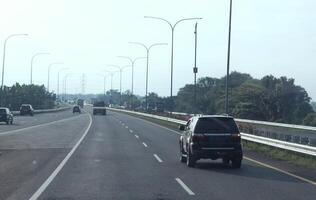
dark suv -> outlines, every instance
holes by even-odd
[[[20,108],[20,115],[24,115],[27,114],[31,116],[35,115],[34,114],[34,110],[32,106],[33,105],[27,104],[22,104]]]
[[[78,112],[80,115],[81,111],[81,110],[79,106],[77,105],[73,107],[73,113]]]
[[[6,122],[6,124],[13,124],[13,116],[9,109],[4,107],[0,107],[0,122]]]
[[[180,125],[179,129],[183,132],[180,138],[180,158],[181,162],[186,162],[189,167],[194,167],[197,160],[202,159],[210,159],[214,160],[220,158],[222,158],[224,164],[229,164],[231,160],[232,168],[240,168],[242,160],[243,154],[242,150],[240,133],[238,128],[233,118],[228,116],[214,115],[209,115],[205,116],[196,116],[189,119],[186,125]]]

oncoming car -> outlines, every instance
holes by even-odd
[[[32,116],[34,115],[34,110],[32,106],[33,105],[27,104],[22,104],[20,108],[20,115],[24,115],[26,114]]]
[[[2,107],[0,107],[0,122],[5,122],[7,124],[13,124],[13,115],[8,108]]]
[[[240,133],[238,128],[233,118],[229,116],[213,115],[207,115],[203,116],[196,116],[189,119],[186,125],[180,125],[179,129],[183,132],[180,138],[179,145],[180,143],[180,158],[181,162],[185,162],[190,167],[194,167],[196,163],[199,159],[211,159],[213,160],[221,158],[224,164],[231,164],[233,168],[240,168],[243,156]]]

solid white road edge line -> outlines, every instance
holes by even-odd
[[[63,119],[50,122],[36,125],[23,128],[19,129],[12,130],[10,131],[0,132],[0,136],[3,135],[9,134],[16,133],[31,129],[41,127],[50,125],[58,123],[63,122],[74,119],[75,118],[77,118],[85,115],[76,115],[78,116],[74,116],[67,118]]]
[[[279,172],[290,176],[300,180],[311,184],[315,186],[316,186],[316,182],[313,181],[302,177],[291,173],[278,168],[272,166],[268,164],[263,163],[259,161],[255,160],[245,156],[243,156],[244,158],[245,159],[249,161],[253,162],[257,164],[265,167],[268,168],[272,169]]]
[[[89,131],[92,124],[92,118],[90,114],[89,115],[89,119],[90,121],[88,126],[84,133],[79,140],[72,149],[62,161],[53,172],[40,187],[30,198],[29,200],[37,200],[37,199],[45,190],[58,174],[62,169],[73,154],[78,147]]]
[[[190,195],[195,195],[195,193],[186,185],[185,184],[180,178],[175,178],[175,179],[186,192]]]
[[[145,142],[141,143],[147,148],[148,147],[146,143]]]
[[[157,161],[161,163],[162,162],[163,162],[161,158],[156,154],[153,154],[154,156],[157,160]]]

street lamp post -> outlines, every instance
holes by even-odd
[[[47,53],[41,52],[39,53],[37,53],[32,56],[31,62],[30,77],[30,84],[33,84],[33,64],[35,57],[42,55],[48,55],[51,53]]]
[[[57,84],[57,96],[59,99],[59,93],[60,79],[60,73],[65,70],[68,70],[70,68],[62,68],[58,71]]]
[[[14,34],[10,35],[5,39],[3,53],[3,58],[2,73],[2,78],[1,85],[1,89],[3,89],[4,83],[4,75],[5,63],[6,49],[6,45],[8,40],[13,37],[20,36],[26,36],[29,34]]]
[[[228,40],[228,45],[227,62],[227,69],[226,80],[225,97],[225,110],[226,114],[229,114],[228,103],[228,94],[229,80],[229,76],[230,60],[230,54],[231,38],[231,28],[232,12],[232,0],[230,0],[230,4],[229,19],[229,23]]]
[[[64,86],[64,99],[66,103],[67,101],[67,78],[74,73],[69,73],[65,75],[64,78],[63,82]]]
[[[103,90],[104,98],[105,99],[106,83],[106,75],[102,74],[97,74],[102,77],[103,77],[103,82],[104,82],[103,86]]]
[[[54,63],[51,63],[48,67],[48,73],[47,86],[47,90],[49,93],[49,89],[50,77],[50,71],[52,66],[55,65],[59,65],[64,63],[58,62]]]
[[[111,72],[113,71],[103,70],[105,72],[109,73],[111,78],[111,83],[110,98],[110,104],[112,104],[112,98],[113,84],[113,77],[114,73],[118,72],[120,71]]]
[[[149,57],[149,52],[152,47],[160,45],[167,45],[167,43],[155,43],[149,46],[144,45],[143,43],[135,42],[129,42],[130,44],[134,44],[139,45],[145,48],[146,50],[146,56],[147,54],[146,59],[146,93],[145,97],[146,107],[146,112],[148,109],[148,73]]]
[[[129,60],[131,64],[132,68],[132,77],[131,92],[131,109],[133,109],[133,97],[134,91],[133,93],[134,83],[134,63],[138,60],[147,58],[145,57],[138,57],[134,59],[131,58],[126,56],[118,56],[119,58],[123,58]]]
[[[144,16],[144,18],[148,18],[160,20],[165,22],[170,26],[171,30],[171,78],[170,95],[172,101],[173,93],[173,66],[174,48],[174,30],[177,24],[178,24],[183,21],[192,20],[199,20],[203,18],[196,18],[198,17],[192,18],[184,18],[179,20],[174,24],[173,25],[167,20],[163,18],[150,16]]]
[[[131,66],[128,66],[130,65],[121,67],[117,65],[107,65],[110,67],[114,67],[118,69],[119,69],[120,75],[120,107],[122,104],[122,72],[124,68],[129,67]]]
[[[194,64],[193,73],[194,71],[194,114],[196,114],[197,110],[196,95],[197,95],[196,82],[197,82],[196,80],[196,76],[198,72],[198,69],[196,65],[197,55],[197,22],[195,25],[195,32],[194,30],[195,38],[195,49]]]

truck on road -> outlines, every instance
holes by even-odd
[[[104,101],[95,101],[93,104],[93,115],[99,114],[106,115],[106,107]]]

